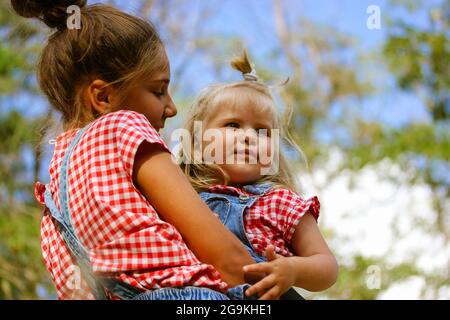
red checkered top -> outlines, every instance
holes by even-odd
[[[168,150],[159,135],[143,115],[130,111],[118,111],[104,116],[93,122],[76,145],[70,158],[68,182],[69,204],[75,231],[82,244],[88,249],[94,272],[111,274],[127,283],[142,289],[182,286],[202,286],[223,292],[227,291],[227,285],[213,266],[201,263],[187,247],[180,234],[172,225],[162,220],[152,206],[133,184],[132,177],[133,162],[137,149],[143,141],[160,145]],[[52,217],[46,208],[41,224],[41,246],[46,266],[52,276],[59,299],[94,299],[83,279],[79,277],[75,266]],[[50,188],[53,198],[59,209],[59,172],[66,149],[78,130],[71,130],[57,137],[54,153],[50,166]],[[44,186],[38,182],[35,190],[37,201],[44,203],[43,194]]]
[[[274,245],[276,253],[285,256],[294,256],[291,249],[291,241],[297,226],[305,213],[310,212],[317,221],[319,216],[320,208],[320,202],[316,196],[305,200],[298,195],[291,191],[283,188],[273,188],[258,198],[252,206],[244,211],[244,227],[247,238],[258,255],[265,256],[265,250],[268,245]],[[222,193],[241,194],[252,195],[240,188],[229,186],[217,185],[209,188],[208,192]]]

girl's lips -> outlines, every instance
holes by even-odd
[[[257,159],[257,153],[258,152],[254,151],[253,152],[248,149],[246,149],[240,152],[236,150],[234,152],[235,155],[239,157],[239,156],[243,156],[246,158],[244,159],[255,158]]]
[[[243,149],[245,150],[239,150],[235,149],[234,153],[237,154],[242,154],[256,156],[257,152],[256,150],[251,150],[248,148]]]

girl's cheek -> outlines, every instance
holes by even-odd
[[[225,130],[215,131],[214,137],[210,139],[206,139],[202,140],[202,154],[204,162],[219,164],[226,164],[230,159],[233,154],[234,150],[233,141],[233,135],[228,133]]]
[[[224,131],[224,145],[225,151],[224,149],[224,154],[228,155],[234,153],[235,149],[235,146],[237,142],[237,137],[233,131],[228,129]]]
[[[270,138],[270,137],[263,136],[258,139],[258,144],[257,146],[258,150],[257,151],[259,156],[271,157],[272,155],[272,148],[273,148],[271,139]]]

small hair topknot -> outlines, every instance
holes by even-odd
[[[241,56],[235,58],[231,61],[231,65],[235,70],[240,71],[243,75],[244,79],[248,81],[254,81],[254,82],[258,81],[258,79],[252,67],[247,54],[246,50],[244,50]]]
[[[26,18],[36,18],[44,22],[49,28],[64,28],[68,14],[67,13],[67,6],[76,5],[81,8],[85,6],[88,0],[11,0],[11,4],[15,12],[19,15]]]

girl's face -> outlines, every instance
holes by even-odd
[[[262,169],[271,167],[271,163],[266,160],[271,157],[271,137],[273,126],[272,114],[270,110],[260,108],[244,101],[241,105],[236,104],[232,105],[221,104],[214,107],[203,121],[203,160],[213,162],[221,167],[229,176],[231,185],[249,184],[259,179],[265,171]]]
[[[165,68],[168,70],[153,75],[149,79],[145,79],[136,86],[131,89],[124,102],[125,109],[138,112],[145,115],[154,128],[158,131],[164,127],[165,120],[176,115],[177,111],[176,107],[172,100],[171,96],[168,90],[170,79],[170,68]]]

